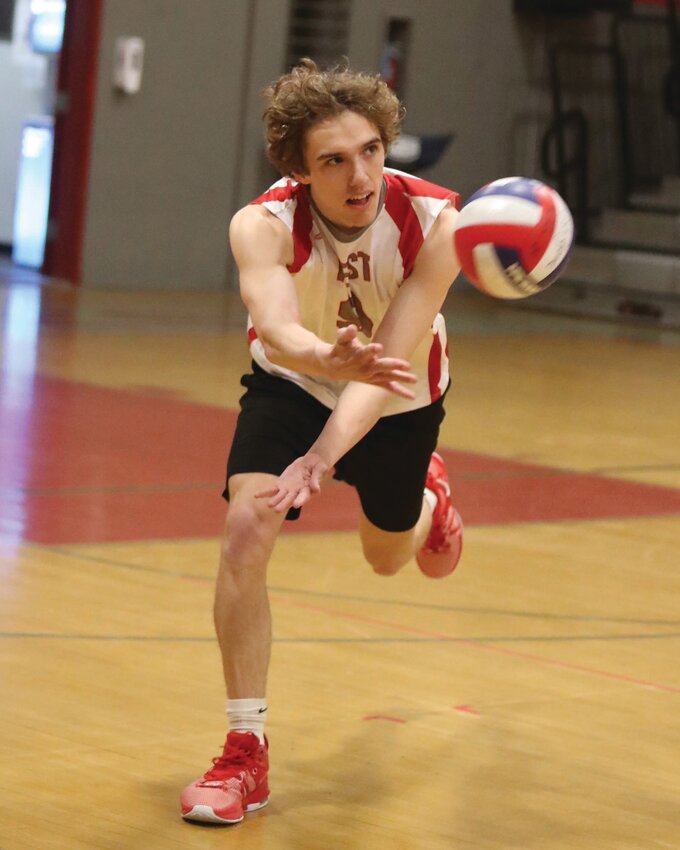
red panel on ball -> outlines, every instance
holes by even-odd
[[[501,224],[481,224],[464,227],[456,230],[454,236],[457,255],[465,275],[474,282],[479,283],[474,263],[474,248],[479,245],[486,244],[492,244],[497,247],[503,247],[514,248],[520,252],[524,262],[524,246],[532,237],[536,228],[523,225]],[[536,260],[540,259],[540,254]]]

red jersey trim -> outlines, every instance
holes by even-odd
[[[312,250],[312,242],[311,233],[313,225],[312,215],[307,191],[299,191],[297,195],[297,202],[294,215],[292,235],[293,239],[294,255],[293,262],[286,267],[291,274],[299,271],[308,260]]]
[[[285,202],[291,200],[295,200],[292,234],[294,254],[293,262],[287,266],[288,272],[293,273],[298,272],[309,258],[312,248],[311,232],[313,223],[308,194],[305,186],[289,180],[285,185],[271,188],[266,192],[251,202],[251,204],[264,204],[268,202]]]
[[[395,174],[385,173],[385,178],[389,187],[396,184],[402,191],[411,196],[416,197],[428,197],[436,199],[449,200],[456,209],[460,209],[461,199],[459,194],[446,188],[422,179],[403,174]]]
[[[416,257],[424,241],[420,223],[407,195],[389,179],[387,179],[387,190],[385,200],[385,209],[395,223],[400,233],[398,247],[402,260],[404,271],[404,279],[408,278],[412,271]]]
[[[456,209],[460,209],[460,197],[457,193],[419,178],[385,172],[386,186],[385,209],[395,223],[400,233],[398,247],[402,260],[405,280],[411,274],[418,253],[424,241],[421,225],[410,201],[410,197],[424,197],[449,201]],[[294,252],[293,262],[287,266],[289,273],[297,273],[308,260],[312,250],[311,234],[313,222],[308,193],[305,186],[289,180],[282,186],[273,187],[250,203],[257,204],[295,200],[292,235]]]
[[[442,347],[438,332],[434,336],[428,359],[428,376],[431,400],[433,403],[439,399],[442,393],[440,386],[441,376],[442,372],[441,368],[442,362]]]
[[[272,201],[281,202],[294,198],[297,190],[299,188],[298,184],[294,184],[290,179],[284,186],[274,186],[258,197],[249,203],[254,204],[261,204]]]

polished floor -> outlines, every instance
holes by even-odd
[[[353,492],[333,483],[280,538],[269,573],[275,635],[270,687],[271,805],[230,829],[188,825],[178,817],[177,794],[217,754],[224,735],[223,692],[211,622],[212,585],[224,508],[219,493],[247,358],[242,307],[233,295],[91,291],[52,283],[0,264],[0,696],[0,850],[156,850],[234,846],[260,850],[444,850],[642,850],[680,847],[680,334],[647,326],[558,317],[455,288],[446,304],[454,375],[441,442],[466,530],[465,556],[456,574],[443,582],[423,579],[413,563],[392,580],[373,576],[360,557]]]

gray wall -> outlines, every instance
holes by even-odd
[[[249,112],[243,118],[243,104],[253,100],[253,82],[274,62],[278,74],[282,59],[277,54],[281,31],[262,27],[263,3],[230,0],[106,0],[98,80],[83,269],[83,285],[134,288],[177,288],[220,289],[230,277],[226,232],[230,213],[240,201],[243,176],[253,172]],[[146,47],[142,88],[138,94],[129,96],[115,92],[111,83],[115,38],[126,35],[143,37]],[[274,43],[263,58],[263,36],[268,34]],[[255,29],[261,30],[257,48],[253,48]],[[287,17],[286,2],[274,4]],[[252,62],[258,63],[257,72],[251,73]]]
[[[225,235],[230,215],[264,189],[275,175],[263,156],[260,89],[284,69],[290,0],[106,0],[85,248],[84,285],[216,289],[235,284]],[[407,106],[406,133],[454,132],[455,140],[440,163],[422,175],[467,194],[491,179],[512,174],[541,177],[538,150],[550,113],[546,76],[546,39],[551,25],[544,18],[528,22],[513,15],[512,0],[354,0],[348,52],[353,68],[378,71],[389,17],[407,17],[413,20],[413,40],[404,99]],[[146,42],[144,79],[141,93],[126,97],[113,92],[111,81],[114,41],[117,35],[140,35]]]

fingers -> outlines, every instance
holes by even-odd
[[[355,340],[356,350],[347,349],[335,360],[336,377],[347,380],[354,380],[370,382],[390,380],[397,380],[409,383],[414,383],[418,380],[416,375],[412,373],[410,362],[401,358],[385,357],[380,356],[383,348],[377,344],[361,347],[359,342]]]
[[[358,338],[359,330],[354,324],[337,329],[336,343],[333,347],[333,352],[336,357],[349,360],[362,359],[368,360],[381,355],[383,350],[382,343],[370,343],[364,344]]]
[[[256,499],[269,499],[268,503],[268,507],[273,507],[280,502],[283,497],[287,495],[287,491],[278,486],[276,486],[269,489],[260,491],[254,494]]]
[[[285,513],[292,507],[298,509],[309,501],[313,492],[319,492],[318,487],[315,491],[311,484],[308,486],[304,486],[299,490],[288,490],[284,488],[278,488],[265,494],[257,494],[256,497],[272,495],[266,505],[278,513]]]
[[[255,494],[255,499],[268,498],[267,507],[271,508],[280,513],[285,512],[291,507],[295,499],[297,491],[290,491],[283,487],[278,487],[271,490],[262,492]]]
[[[398,397],[409,400],[415,399],[415,393],[403,384],[416,384],[418,379],[414,373],[398,368],[392,368],[376,372],[370,378],[364,379],[369,383],[382,387]]]
[[[309,498],[314,494],[318,494],[321,489],[321,483],[326,471],[325,467],[318,466],[313,469],[309,482],[308,481]]]
[[[337,343],[341,345],[346,345],[351,343],[358,335],[358,329],[356,325],[350,325],[339,328],[337,332]]]
[[[377,361],[381,357],[383,350],[382,344],[376,343],[362,344],[357,338],[356,335],[350,339],[344,340],[338,339],[332,351],[332,355],[336,360],[338,365],[344,365],[348,367],[354,366],[356,368],[370,364]]]
[[[410,372],[411,364],[406,360],[395,358],[384,357],[376,359],[376,365],[381,371],[392,372],[401,371],[405,373]]]
[[[380,382],[382,383],[393,380],[402,381],[406,383],[417,383],[417,377],[413,372],[394,369],[379,370],[372,375],[373,382]]]
[[[395,381],[390,381],[382,385],[383,388],[388,390],[396,396],[409,400],[414,400],[416,397],[415,393],[406,387]]]
[[[310,500],[311,496],[311,488],[312,487],[308,486],[301,489],[297,496],[293,501],[292,506],[297,509],[301,508]]]
[[[280,486],[276,486],[267,490],[260,491],[254,494],[256,499],[269,499],[267,506],[279,512],[287,511],[296,499],[297,491],[290,492],[289,490]]]
[[[362,344],[358,338],[358,328],[354,325],[350,325],[337,330],[337,341],[331,353],[331,361],[332,365],[331,376],[337,379],[360,381],[384,387],[394,394],[410,400],[415,397],[403,384],[417,384],[418,377],[411,371],[411,363],[403,358],[381,356],[384,350],[381,343],[372,343]]]
[[[272,497],[278,492],[279,488],[278,487],[274,487],[267,490],[260,491],[255,494],[255,498],[258,499]]]
[[[279,513],[284,513],[291,507],[300,508],[310,500],[312,496],[320,492],[322,480],[327,471],[327,467],[325,463],[315,456],[306,456],[296,460],[286,468],[274,486],[257,492],[254,498],[267,499],[267,506]]]

